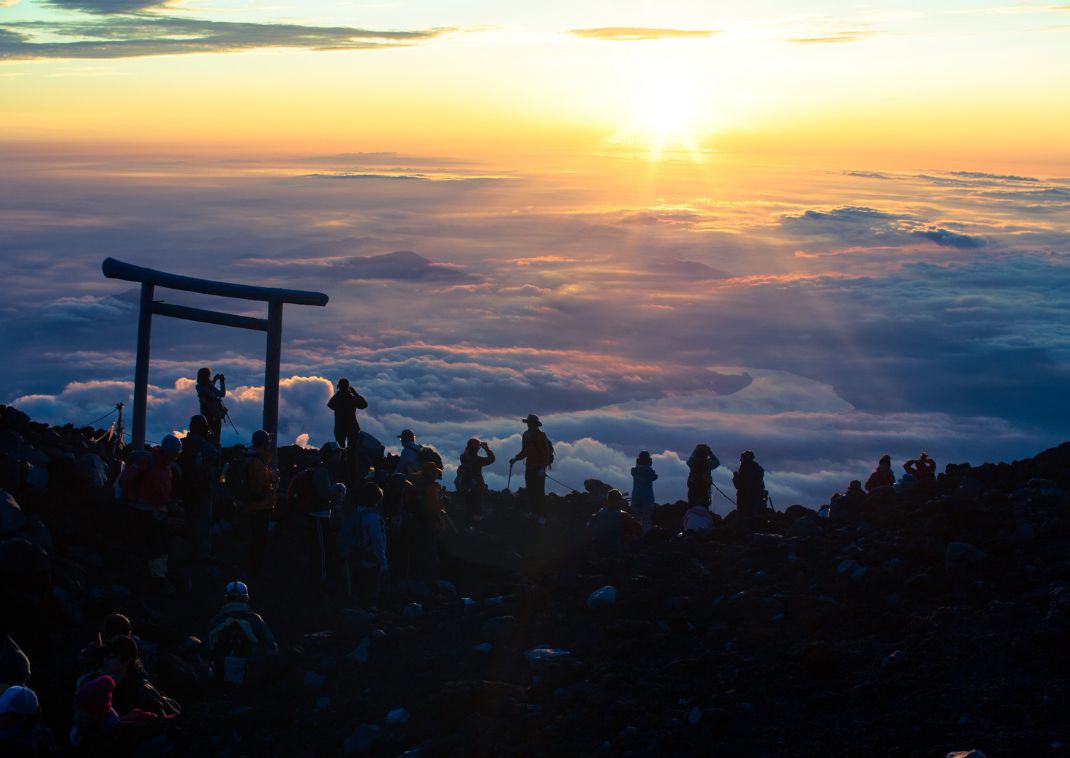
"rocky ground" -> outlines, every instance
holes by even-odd
[[[621,555],[593,560],[584,549],[583,525],[597,504],[592,496],[550,497],[550,520],[544,527],[523,517],[523,497],[494,492],[480,533],[446,534],[444,583],[432,593],[405,584],[382,609],[356,609],[336,581],[322,588],[311,574],[307,532],[299,525],[282,525],[273,532],[269,575],[253,587],[253,603],[275,629],[284,649],[277,663],[240,690],[220,690],[207,683],[187,638],[202,635],[232,569],[223,563],[181,581],[174,596],[147,595],[114,526],[114,507],[104,490],[93,489],[72,456],[97,451],[90,431],[45,428],[0,408],[0,473],[21,507],[22,519],[0,512],[1,632],[9,632],[30,656],[48,722],[60,737],[68,730],[76,654],[108,611],[126,612],[140,635],[154,682],[183,703],[183,715],[161,748],[175,755],[648,755],[934,755],[976,748],[990,756],[1061,755],[1070,743],[1070,501],[1070,443],[1015,463],[951,466],[932,490],[898,496],[850,522],[832,522],[799,505],[772,514],[753,533],[729,517],[710,540],[677,534],[678,504],[658,509],[659,528]]]

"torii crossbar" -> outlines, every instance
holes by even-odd
[[[264,389],[263,429],[271,434],[274,447],[278,424],[278,415],[283,303],[325,306],[330,298],[324,293],[237,284],[177,275],[122,262],[109,257],[101,263],[104,277],[142,283],[141,288],[134,387],[132,442],[136,450],[142,448],[145,441],[148,380],[152,318],[153,314],[200,322],[267,332],[267,341]],[[172,289],[225,297],[268,302],[267,320],[170,304],[154,300],[156,286]]]

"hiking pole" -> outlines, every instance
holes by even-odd
[[[230,415],[229,410],[225,413],[224,417],[230,424],[236,434],[240,437],[241,435],[239,431],[233,421]]]
[[[511,489],[511,479],[514,463],[516,461],[510,460],[509,470],[507,482],[507,490]]]
[[[548,474],[545,474],[545,478],[557,483],[570,490],[574,493],[579,493],[579,490],[553,477]]]
[[[714,488],[719,493],[727,500],[735,506],[737,502],[731,498],[720,489],[711,478],[711,483]]]

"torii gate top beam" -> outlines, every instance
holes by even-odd
[[[101,265],[105,277],[150,284],[172,289],[240,299],[319,306],[325,306],[329,299],[326,294],[317,292],[255,286],[216,281],[173,274],[122,262],[112,258],[106,258]]]

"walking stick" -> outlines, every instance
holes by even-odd
[[[512,459],[510,462],[508,477],[507,482],[507,489],[511,489],[511,479],[513,468],[514,462]]]

